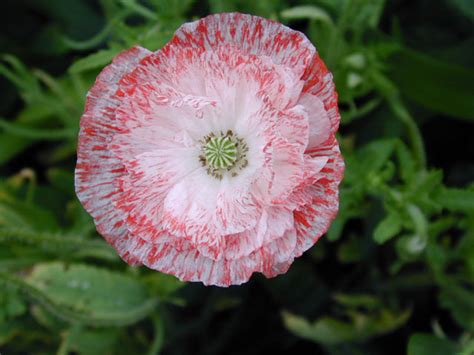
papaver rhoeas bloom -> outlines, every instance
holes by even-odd
[[[76,174],[76,191],[86,210],[93,216],[98,230],[128,264],[141,264],[184,280],[222,286],[245,283],[255,271],[270,277],[286,272],[294,259],[311,247],[328,228],[338,210],[338,185],[343,175],[343,163],[335,136],[340,119],[332,77],[309,40],[302,34],[278,23],[254,16],[232,13],[211,15],[195,22],[184,24],[165,47],[153,53],[139,46],[121,53],[102,71],[88,95],[85,112],[81,119]]]

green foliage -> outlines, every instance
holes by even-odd
[[[27,279],[29,286],[24,288],[26,293],[30,292],[30,287],[37,293],[49,298],[48,304],[50,303],[57,308],[57,315],[67,320],[74,319],[74,314],[78,314],[79,322],[94,325],[117,325],[133,323],[140,319],[151,311],[156,302],[148,297],[146,288],[142,283],[132,278],[90,266],[78,264],[67,265],[58,263],[37,264]],[[62,314],[62,309],[67,310],[67,316]]]
[[[471,120],[474,119],[474,89],[472,83],[474,79],[474,70],[462,67],[449,63],[445,63],[418,52],[411,50],[404,49],[392,57],[390,64],[393,78],[401,90],[410,98],[416,101],[430,109],[452,116]],[[413,81],[414,74],[419,80]]]
[[[408,345],[407,355],[443,355],[456,354],[456,347],[453,343],[446,339],[440,339],[435,336],[430,334],[425,334],[419,333],[412,336],[411,335]]]
[[[474,94],[473,89],[473,6],[471,1],[453,0],[394,2],[379,0],[248,1],[238,0],[101,0],[96,3],[85,0],[58,1],[40,0],[5,5],[16,21],[18,36],[27,27],[29,45],[17,45],[28,39],[1,35],[0,41],[10,53],[0,57],[3,99],[0,105],[0,348],[2,353],[57,354],[156,354],[163,350],[170,354],[203,353],[207,354],[267,352],[345,354],[474,354],[474,190],[471,139],[451,136],[472,131]],[[101,69],[118,53],[136,44],[155,50],[162,47],[181,23],[220,11],[241,11],[277,20],[306,33],[335,77],[342,117],[340,142],[347,169],[340,191],[340,211],[329,232],[284,275],[270,281],[255,276],[249,284],[227,290],[184,284],[175,278],[142,268],[128,267],[97,234],[91,218],[74,196],[74,168],[77,134],[87,92]],[[433,126],[441,123],[442,139]]]
[[[346,308],[342,316],[350,320],[342,320],[332,317],[325,316],[318,319],[312,323],[303,318],[287,312],[283,312],[283,319],[286,327],[291,331],[297,335],[315,342],[327,345],[335,345],[347,342],[363,342],[369,339],[391,331],[403,325],[408,319],[411,313],[409,310],[400,311],[398,310],[392,310],[384,306],[380,300],[374,297],[365,295],[336,295],[336,300]]]

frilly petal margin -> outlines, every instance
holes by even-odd
[[[238,13],[222,13],[211,15],[190,23],[183,24],[176,32],[172,40],[162,49],[166,51],[175,46],[183,47],[215,49],[221,46],[236,46],[245,52],[259,56],[268,56],[277,64],[282,64],[297,70],[301,75],[311,62],[316,52],[315,48],[303,33],[291,29],[277,22],[256,16]]]
[[[88,94],[85,111],[81,119],[80,126],[77,163],[75,173],[75,184],[76,194],[84,207],[94,219],[98,232],[105,237],[108,242],[114,245],[119,240],[127,237],[128,232],[124,224],[124,216],[110,201],[122,192],[116,188],[116,181],[124,174],[124,168],[122,164],[107,147],[114,134],[122,128],[116,124],[115,111],[120,103],[114,96],[119,80],[127,73],[131,72],[140,61],[152,52],[144,48],[137,46],[117,55],[111,64],[102,70]]]
[[[140,47],[135,47],[118,55],[101,73],[89,93],[79,135],[78,158],[75,177],[76,192],[83,206],[93,217],[98,231],[118,252],[125,261],[135,265],[142,264],[152,269],[174,275],[184,281],[200,281],[206,285],[227,286],[246,283],[254,272],[261,272],[267,277],[273,277],[286,272],[295,258],[299,256],[316,242],[328,229],[338,210],[338,187],[343,175],[344,165],[335,136],[340,120],[337,104],[337,96],[331,74],[317,54],[316,49],[304,35],[276,22],[258,17],[236,13],[211,15],[180,27],[170,42],[161,50],[154,53]],[[117,207],[117,202],[124,199],[124,191],[119,183],[128,172],[125,165],[110,147],[118,133],[124,134],[124,118],[118,119],[117,111],[122,103],[118,91],[120,87],[133,89],[135,85],[133,72],[142,64],[156,60],[162,56],[169,58],[184,48],[188,48],[190,54],[196,51],[200,53],[217,50],[223,46],[236,47],[243,52],[271,59],[283,71],[288,66],[300,79],[301,86],[295,87],[294,92],[302,92],[304,99],[299,102],[290,99],[283,102],[281,110],[296,104],[303,108],[300,114],[307,116],[308,124],[301,120],[301,132],[307,131],[309,125],[310,136],[299,134],[295,143],[301,147],[303,141],[309,141],[306,151],[302,152],[304,169],[296,177],[297,185],[290,184],[293,191],[276,185],[275,192],[288,191],[289,195],[281,195],[289,201],[272,201],[283,208],[288,208],[288,219],[279,226],[261,228],[261,235],[248,246],[240,244],[236,240],[221,238],[222,243],[235,243],[234,249],[217,257],[214,250],[198,247],[191,238],[178,237],[169,230],[157,231],[146,225],[141,229],[128,224],[126,210]],[[147,227],[154,230],[147,231],[154,238],[147,238],[140,232]],[[296,127],[282,127],[282,132],[290,131]],[[262,236],[266,229],[271,230],[272,235]],[[148,80],[162,80],[159,75]],[[321,128],[326,134],[319,134],[317,127]],[[246,239],[251,238],[251,234],[245,234]],[[326,115],[315,115],[316,111]],[[289,76],[288,82],[295,80]]]

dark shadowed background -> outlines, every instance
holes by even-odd
[[[433,355],[474,354],[474,109],[474,0],[258,0],[1,0],[0,13],[0,354],[23,354],[385,354]],[[341,191],[340,213],[326,236],[294,263],[287,274],[270,280],[256,274],[246,285],[225,289],[178,282],[175,278],[124,264],[95,231],[92,221],[75,197],[73,183],[77,131],[86,93],[98,73],[118,52],[137,44],[156,51],[167,42],[180,24],[215,12],[238,11],[275,19],[307,34],[332,72],[339,96],[342,119],[339,137],[347,168]]]

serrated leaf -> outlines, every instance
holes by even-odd
[[[393,212],[389,212],[385,218],[379,222],[374,231],[373,238],[377,243],[382,244],[398,234],[402,228],[402,222],[401,217],[397,214]]]

